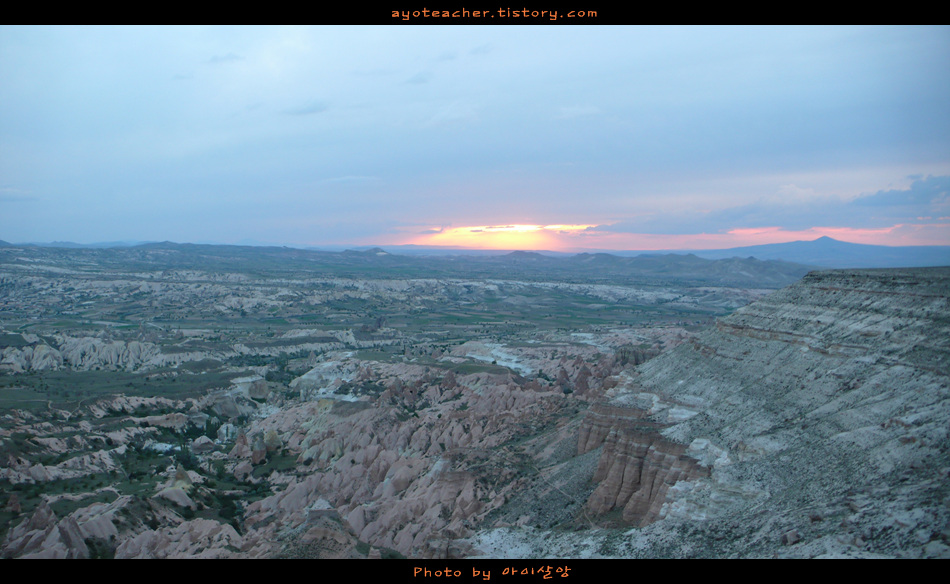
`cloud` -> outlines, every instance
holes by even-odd
[[[440,108],[428,121],[426,125],[437,125],[472,120],[477,117],[477,111],[475,106],[467,103],[454,102]]]
[[[347,175],[345,176],[335,177],[321,180],[320,183],[347,183],[368,182],[380,180],[379,177],[371,176]]]
[[[567,119],[597,115],[601,113],[601,110],[595,106],[568,106],[566,107],[560,107],[556,117],[563,119]]]
[[[800,187],[794,184],[787,184],[779,187],[777,194],[778,198],[784,203],[789,204],[796,204],[816,198],[817,194],[814,188],[806,187]]]
[[[0,203],[11,202],[27,202],[38,201],[39,198],[27,191],[10,187],[0,187]]]
[[[215,55],[210,58],[209,63],[218,64],[239,61],[244,60],[244,58],[232,52],[230,52],[224,55]]]
[[[673,215],[660,214],[637,218],[621,220],[610,223],[606,223],[594,226],[588,232],[592,234],[616,233],[637,234],[661,234],[672,235],[694,233],[698,231],[706,232],[710,231],[709,222],[705,220],[705,216],[693,212]]]
[[[8,194],[0,193],[0,203],[28,202],[38,201],[40,199],[38,197],[29,195],[12,195]]]
[[[431,74],[428,72],[420,72],[406,80],[405,83],[410,84],[423,84],[428,83],[431,78]]]
[[[818,226],[865,230],[889,228],[899,224],[917,224],[925,218],[946,216],[950,210],[950,176],[929,176],[915,181],[908,189],[881,190],[871,194],[863,194],[850,201],[824,193],[819,189],[788,183],[780,185],[775,191],[746,204],[728,204],[728,198],[711,199],[708,209],[684,208],[655,209],[596,226],[595,230],[610,233],[683,235],[693,233],[724,233],[742,230],[770,228],[785,231],[804,231]]]
[[[859,197],[853,201],[853,205],[860,206],[886,207],[891,206],[903,207],[907,206],[938,207],[947,207],[950,203],[950,176],[929,176],[922,179],[915,180],[908,189],[879,191],[871,195]]]
[[[328,109],[328,105],[322,101],[312,101],[301,107],[292,109],[284,110],[284,113],[289,115],[302,116],[324,112]]]
[[[259,219],[251,208],[275,217],[271,233],[241,234],[270,242],[283,239],[282,224],[314,208],[340,228],[319,234],[348,242],[391,220],[404,221],[417,230],[453,225],[577,222],[600,224],[585,239],[639,233],[722,233],[766,225],[799,231],[817,224],[872,229],[950,216],[946,200],[950,160],[945,73],[950,47],[948,28],[668,28],[422,27],[220,28],[181,29],[6,27],[0,35],[0,128],[0,186],[30,186],[38,196],[0,191],[0,221],[12,228],[5,240],[124,239],[123,232],[148,232],[151,239],[208,239],[204,209],[235,208],[227,223]],[[302,241],[318,231],[301,227],[296,237]],[[268,204],[276,192],[289,206]],[[221,233],[242,231],[221,221]]]

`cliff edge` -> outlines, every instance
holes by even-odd
[[[826,556],[948,557],[950,532],[950,268],[839,270],[809,273],[801,282],[776,292],[719,320],[716,327],[642,365],[607,393],[606,402],[590,409],[580,431],[578,453],[604,446],[587,510],[603,527],[634,526],[626,532],[600,530],[543,538],[514,530],[486,532],[475,545],[489,555],[504,554],[502,547],[530,555],[634,557]]]

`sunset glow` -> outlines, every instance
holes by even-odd
[[[446,228],[421,235],[407,235],[390,239],[387,243],[391,245],[409,244],[426,246],[508,250],[542,250],[566,252],[579,252],[587,250],[687,250],[720,249],[796,241],[810,241],[825,236],[842,241],[865,244],[897,246],[908,245],[950,245],[950,223],[928,223],[924,224],[901,224],[875,229],[860,229],[844,227],[817,227],[801,230],[790,230],[775,226],[735,229],[722,233],[676,234],[622,233],[596,229],[594,225],[523,225],[471,226]]]
[[[461,247],[476,249],[493,249],[548,250],[559,251],[564,247],[571,234],[593,227],[592,225],[537,225],[514,224],[510,225],[480,226],[468,226],[442,229],[438,232],[421,236],[408,242],[418,245]]]
[[[0,242],[177,242],[314,247],[321,249],[405,245],[492,250],[608,251],[720,249],[830,237],[847,242],[896,246],[950,245],[950,84],[941,82],[950,68],[950,26],[764,27],[440,27],[78,27],[0,26]]]

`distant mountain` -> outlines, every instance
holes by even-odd
[[[68,266],[77,261],[110,269],[127,270],[149,270],[189,269],[254,273],[264,277],[281,277],[287,274],[341,277],[404,278],[483,278],[505,280],[548,281],[554,280],[581,283],[616,283],[664,286],[669,285],[781,288],[798,280],[814,267],[776,260],[764,261],[753,258],[704,259],[694,255],[671,254],[624,257],[602,253],[557,257],[531,251],[516,251],[498,255],[445,255],[427,256],[395,254],[378,247],[338,252],[317,251],[288,247],[160,243],[93,249],[86,247],[21,246],[14,255],[0,247],[0,263],[29,261],[36,265]]]
[[[665,250],[639,251],[591,250],[576,254],[543,250],[526,251],[473,249],[409,245],[361,246],[329,246],[324,248],[252,244],[244,245],[228,245],[197,243],[185,244],[125,241],[82,244],[67,242],[11,244],[0,240],[0,247],[31,247],[73,249],[164,249],[189,250],[201,253],[214,249],[230,257],[256,249],[267,256],[282,255],[302,260],[319,256],[333,264],[347,262],[328,259],[339,254],[363,264],[372,263],[371,258],[388,258],[389,264],[409,262],[411,258],[439,258],[451,262],[466,260],[490,260],[489,266],[501,258],[512,265],[535,268],[545,267],[556,268],[555,259],[572,259],[574,266],[634,266],[620,261],[635,257],[644,258],[638,266],[658,274],[699,267],[695,260],[721,260],[751,258],[763,261],[781,261],[802,266],[829,268],[870,268],[950,266],[950,246],[887,246],[858,244],[822,237],[814,240],[710,250]]]
[[[411,256],[500,256],[519,252],[508,249],[476,249],[446,246],[426,246],[410,244],[403,245],[384,245],[378,247],[391,254]],[[350,246],[329,245],[325,246],[307,246],[302,248],[314,251],[363,251],[374,248],[374,246]],[[559,252],[547,250],[533,250],[529,252],[520,252],[521,253],[534,253],[547,256],[560,257],[566,257],[574,255],[573,253]]]
[[[87,244],[83,244],[65,241],[56,241],[48,243],[42,242],[34,242],[19,244],[15,245],[27,246],[76,249],[101,249],[127,247],[132,247],[146,244],[151,242],[139,241],[127,241],[99,242]]]
[[[609,251],[615,255],[624,257],[639,256],[660,256],[669,254],[692,255],[705,259],[754,258],[761,260],[776,260],[829,268],[880,268],[903,267],[934,267],[950,265],[950,246],[886,246],[848,243],[825,236],[812,241],[801,241],[711,250]]]
[[[697,256],[712,259],[722,259],[730,257],[745,257],[752,256],[762,260],[774,259],[833,268],[879,268],[902,267],[930,267],[950,265],[950,246],[905,246],[897,247],[849,243],[826,237],[821,237],[815,240],[743,247],[721,250],[693,251]]]
[[[581,256],[581,263],[595,261],[592,256],[628,257],[641,256],[658,257],[672,254],[682,256],[691,255],[706,259],[754,258],[765,261],[777,260],[825,268],[928,267],[950,266],[950,246],[887,246],[860,244],[845,242],[828,237],[821,237],[815,240],[711,250],[628,250],[624,251],[606,250],[586,250],[586,253],[574,254],[544,250],[535,250],[531,252],[516,252],[509,250],[479,250],[459,248],[419,246],[415,245],[383,246],[386,251],[394,254],[420,256],[504,256],[520,262],[532,261],[539,262],[538,258],[529,259],[524,254],[530,253],[536,256],[557,257]]]

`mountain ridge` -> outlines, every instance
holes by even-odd
[[[117,269],[151,270],[188,269],[219,271],[250,268],[266,277],[296,272],[349,277],[386,278],[469,278],[546,280],[551,279],[582,283],[637,282],[647,285],[661,285],[668,282],[692,285],[780,288],[799,279],[815,267],[773,260],[764,261],[753,258],[704,259],[694,255],[674,254],[628,257],[600,253],[556,257],[530,251],[516,251],[503,255],[481,256],[410,256],[391,253],[380,247],[332,252],[273,246],[265,247],[159,242],[130,247],[96,248],[18,246],[0,247],[0,251],[9,263],[26,262],[39,266],[44,263],[65,266],[75,261],[95,263]]]
[[[591,255],[610,255],[616,257],[628,257],[670,255],[692,255],[706,259],[756,258],[763,261],[776,260],[832,269],[863,268],[937,267],[950,264],[950,246],[889,246],[852,243],[822,236],[816,239],[718,249],[613,250],[597,249],[581,249],[571,252],[544,250],[518,250],[484,249],[408,244],[401,245],[311,246],[250,243],[224,244],[120,241],[85,244],[69,242],[35,243],[15,243],[0,242],[0,247],[30,247],[84,249],[102,249],[148,247],[193,246],[230,247],[244,249],[295,249],[323,253],[359,252],[368,250],[406,257],[434,256],[483,257],[509,256],[527,258],[526,254],[548,257],[571,257]]]

